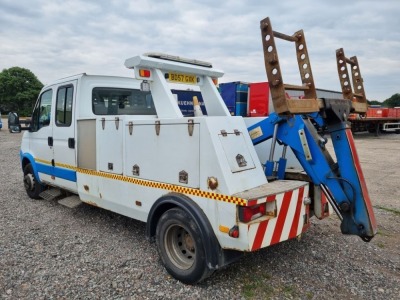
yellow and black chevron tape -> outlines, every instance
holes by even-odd
[[[189,195],[220,201],[226,202],[234,204],[241,206],[247,206],[247,200],[240,198],[232,196],[210,192],[188,187],[180,186],[172,184],[153,181],[135,178],[127,176],[98,171],[94,170],[84,169],[60,163],[54,164],[59,167],[70,169],[83,174],[111,179],[114,180],[122,181],[142,186],[153,188],[161,189],[184,194]],[[36,162],[52,165],[50,161],[39,159],[35,159]]]

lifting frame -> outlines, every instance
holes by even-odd
[[[279,114],[300,114],[318,112],[320,107],[319,101],[318,101],[308,53],[303,30],[299,30],[291,36],[277,32],[272,30],[272,25],[268,17],[260,22],[263,45],[264,58],[266,71],[269,83],[274,106],[275,112]],[[284,84],[282,78],[278,55],[275,43],[275,37],[295,43],[298,65],[302,82],[301,86],[296,85]],[[295,90],[304,91],[305,100],[291,99],[286,96],[286,90]]]
[[[351,109],[361,110],[366,103],[365,98],[353,93],[351,99],[317,99],[303,31],[301,30],[290,36],[273,31],[268,17],[261,21],[261,28],[265,65],[275,111],[266,118],[248,128],[254,146],[271,138],[271,155],[265,166],[265,173],[270,179],[274,172],[273,152],[275,143],[290,147],[314,185],[320,187],[323,192],[342,222],[341,227],[342,233],[359,235],[364,241],[370,241],[377,231],[377,225],[372,206],[350,128],[347,124],[347,118]],[[303,86],[284,85],[282,78],[274,37],[280,38],[296,43],[297,58]],[[348,60],[344,56],[343,50],[338,54],[343,54],[339,71],[347,71],[344,61],[351,64],[353,73],[353,82],[358,84],[357,89],[365,96],[357,61],[354,57]],[[311,122],[310,118],[326,128],[331,137],[337,160],[336,163],[325,147],[327,140],[320,137]],[[292,90],[303,90],[306,99],[291,99],[286,96],[285,89]],[[286,159],[283,153],[278,166],[278,178],[283,179],[285,171]],[[339,73],[342,79],[349,76],[344,76]]]
[[[356,113],[365,114],[368,107],[363,84],[363,77],[362,79],[357,57],[355,56],[348,58],[345,56],[343,48],[341,48],[336,50],[336,56],[338,73],[342,91],[344,99],[350,99],[352,102],[352,112]],[[356,92],[352,87],[350,82],[348,69],[347,64],[351,65],[352,79]]]

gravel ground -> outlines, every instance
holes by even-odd
[[[310,230],[299,240],[292,240],[245,256],[238,262],[216,273],[206,281],[196,286],[185,285],[170,277],[161,264],[154,245],[145,240],[145,224],[92,206],[82,205],[75,209],[70,209],[50,201],[29,199],[24,191],[19,160],[19,145],[22,134],[10,134],[4,128],[0,132],[0,210],[0,299],[216,299],[400,299],[400,191],[398,187],[400,180],[400,135],[388,134],[378,137],[362,134],[356,136],[356,143],[379,225],[380,233],[369,243],[364,243],[359,237],[340,235],[338,219],[334,216],[324,221],[313,220]]]

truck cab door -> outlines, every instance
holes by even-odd
[[[31,162],[34,171],[41,181],[51,183],[54,170],[52,162],[53,156],[53,125],[51,116],[53,105],[53,100],[54,92],[52,87],[40,93],[40,95],[33,110],[30,131],[27,133],[29,142],[29,155],[32,156]]]
[[[63,83],[59,85],[55,86],[55,101],[53,133],[53,150],[54,172],[54,181],[57,186],[70,190],[74,192],[77,191],[76,184],[76,150],[75,127],[75,107],[77,80]]]

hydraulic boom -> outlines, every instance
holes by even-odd
[[[294,35],[289,36],[273,31],[270,20],[267,18],[261,21],[261,29],[267,77],[270,84],[272,99],[275,110],[268,118],[248,128],[253,144],[256,145],[272,137],[272,146],[277,142],[291,148],[313,184],[320,187],[341,220],[341,233],[358,235],[365,241],[370,241],[377,231],[376,221],[350,128],[347,124],[347,117],[352,109],[352,99],[317,99],[303,31],[298,31]],[[297,57],[302,80],[302,86],[287,85],[283,84],[275,42],[275,36],[296,43]],[[332,141],[337,160],[336,163],[325,147],[326,139],[320,136],[312,123],[311,119],[328,130]],[[291,99],[286,96],[285,89],[303,90],[307,99]],[[277,175],[279,179],[284,176],[285,158],[280,159]],[[266,176],[273,176],[274,162],[270,159],[266,164]]]

